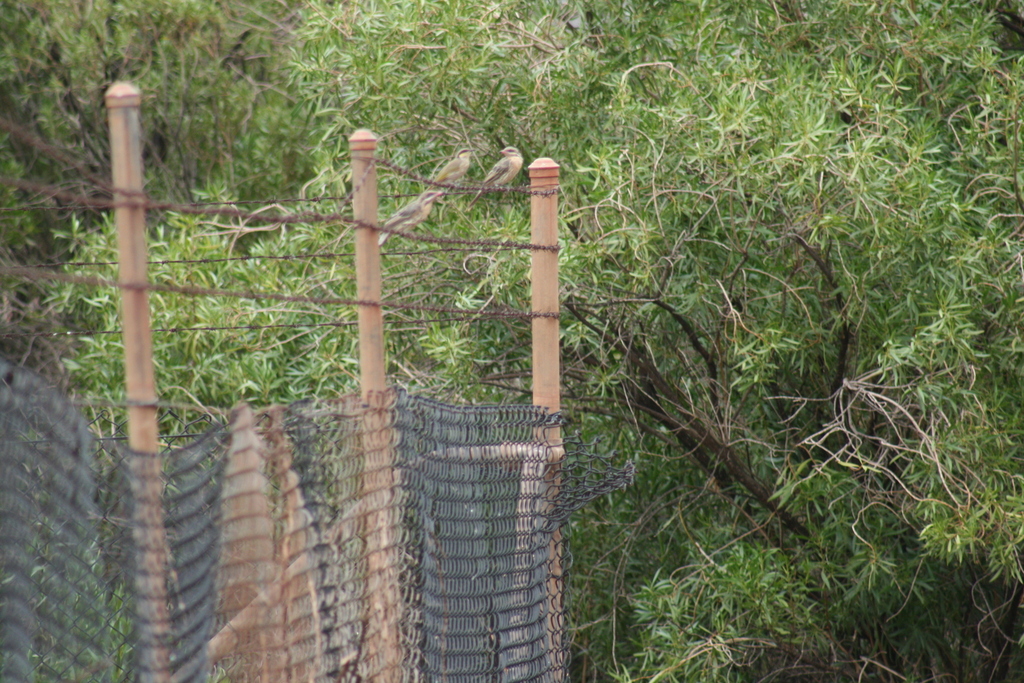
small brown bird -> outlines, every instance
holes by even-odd
[[[407,231],[420,223],[427,218],[435,201],[446,193],[442,190],[428,190],[389,217],[382,227],[389,230]],[[393,233],[381,232],[379,238],[379,245],[384,245]]]
[[[461,148],[456,152],[454,157],[437,173],[433,180],[438,183],[454,183],[466,175],[471,163],[472,150],[466,148]]]
[[[486,186],[501,186],[509,184],[517,176],[523,165],[523,159],[519,151],[515,148],[510,146],[500,151],[504,158],[498,161],[489,171],[481,183]],[[483,193],[481,191],[474,199],[469,206],[473,206]]]

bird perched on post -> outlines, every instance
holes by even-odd
[[[509,184],[518,174],[523,164],[523,159],[519,151],[512,146],[504,148],[501,152],[504,158],[498,161],[489,171],[481,183],[486,186],[501,186]],[[473,206],[483,193],[481,191],[474,199],[469,206]]]
[[[471,149],[465,148],[461,148],[456,152],[454,156],[437,174],[433,180],[438,183],[453,183],[465,176],[470,166],[472,153]]]
[[[406,231],[414,227],[427,218],[435,201],[446,193],[442,190],[428,190],[389,217],[382,227],[389,230],[397,230]],[[379,245],[383,245],[393,233],[387,232],[382,232],[379,237]]]

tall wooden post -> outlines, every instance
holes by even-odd
[[[382,392],[385,388],[385,373],[383,343],[383,325],[381,305],[381,269],[377,230],[369,226],[378,226],[378,208],[376,170],[373,161],[377,138],[370,130],[360,129],[353,133],[349,139],[352,158],[352,180],[354,187],[353,207],[355,220],[360,222],[355,231],[355,247],[357,290],[357,298],[361,302],[358,309],[361,390],[364,403],[368,402],[369,395],[373,392]]]
[[[378,205],[376,172],[373,160],[377,139],[371,131],[360,128],[349,139],[353,165],[352,170],[354,218],[361,223],[355,229],[359,335],[361,391],[365,411],[362,428],[363,467],[360,480],[360,536],[364,544],[365,571],[362,642],[357,675],[367,683],[399,683],[402,679],[403,650],[401,640],[401,596],[398,567],[399,513],[397,499],[391,408],[386,391],[381,300],[381,271],[377,224]]]
[[[560,409],[560,364],[559,319],[555,317],[537,317],[532,320],[533,354],[533,403],[555,412]],[[534,313],[559,313],[559,291],[558,252],[553,250],[533,250],[531,261],[532,309]],[[531,242],[536,245],[558,247],[558,210],[557,193],[553,192],[547,195],[533,194],[531,198]],[[559,186],[559,164],[548,158],[539,158],[529,166],[532,191],[557,190]]]
[[[134,497],[133,532],[139,556],[136,579],[139,646],[136,650],[140,681],[147,683],[165,683],[170,680],[168,642],[169,626],[165,575],[167,552],[162,505],[162,469],[158,449],[157,405],[147,291],[147,256],[140,114],[141,92],[131,83],[114,83],[104,95],[108,112],[119,257],[119,282],[122,287],[123,328],[128,409],[128,443],[131,453],[132,484]]]
[[[547,408],[552,413],[560,410],[560,355],[559,320],[557,316],[532,318],[533,367],[533,404]],[[531,243],[540,246],[558,246],[558,213],[557,192],[541,195],[538,191],[557,190],[559,186],[559,165],[549,158],[539,158],[529,166],[532,194],[531,201]],[[566,665],[563,648],[564,617],[564,586],[561,531],[556,530],[549,549],[550,577],[548,581],[548,627],[552,660],[551,664],[557,671]],[[531,261],[532,311],[536,313],[559,313],[558,251],[534,248]],[[559,427],[545,429],[541,437],[546,443],[547,457],[545,483],[550,488],[547,500],[554,500],[561,483],[561,467],[564,454]],[[524,481],[527,477],[528,461],[524,466]]]

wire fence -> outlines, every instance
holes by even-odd
[[[307,198],[293,197],[235,201],[179,203],[156,201],[139,192],[118,191],[116,200],[112,184],[96,175],[70,153],[46,142],[15,123],[0,119],[0,128],[20,141],[79,173],[94,187],[94,193],[71,192],[63,188],[19,178],[0,177],[0,183],[37,195],[45,200],[62,202],[61,206],[40,206],[38,202],[3,209],[9,211],[33,211],[41,208],[64,211],[85,209],[108,210],[126,206],[155,210],[233,219],[239,222],[254,222],[244,230],[294,224],[329,223],[355,228],[368,226],[340,211],[349,204],[363,179],[355,179],[350,192],[342,196]],[[387,310],[430,314],[429,322],[448,323],[494,319],[532,319],[540,317],[557,317],[557,313],[531,312],[493,303],[481,308],[391,298],[377,303],[341,296],[316,296],[212,287],[201,287],[159,282],[128,285],[81,271],[117,266],[116,261],[87,261],[79,259],[29,265],[0,265],[0,276],[24,282],[52,282],[88,288],[144,289],[193,297],[206,296],[331,307],[381,303]],[[421,258],[428,254],[460,253],[473,254],[495,251],[558,251],[559,247],[510,240],[466,239],[402,232],[403,238],[429,248],[390,252],[395,255]],[[237,262],[261,263],[270,261],[329,262],[354,258],[354,252],[333,250],[312,253],[232,256],[149,260],[151,266],[181,266],[188,268]],[[385,168],[406,179],[453,194],[510,193],[550,195],[558,189],[532,190],[528,188],[437,182],[383,158],[374,157],[371,166]],[[162,326],[153,331],[163,334],[240,331],[244,330],[337,328],[351,326],[354,321],[326,321],[295,323],[285,319],[262,324]],[[119,329],[0,329],[0,339],[29,342],[35,338],[85,337],[120,333]],[[339,211],[324,213],[312,211],[280,212],[282,204],[305,202],[320,204],[335,201]],[[244,210],[235,207],[260,203],[260,210]],[[395,232],[379,226],[373,228],[381,232]]]
[[[323,213],[309,211],[272,214],[261,211],[252,212],[229,208],[218,208],[210,203],[179,203],[152,200],[145,195],[123,199],[91,197],[66,191],[56,186],[0,175],[0,184],[5,185],[43,196],[68,202],[77,202],[76,208],[102,209],[133,208],[197,215],[207,215],[248,220],[257,220],[266,225],[283,225],[305,223],[338,223],[354,227],[371,228],[388,232],[380,226],[367,224],[339,212]],[[417,241],[437,244],[462,245],[484,248],[527,250],[558,250],[558,247],[519,242],[495,240],[473,240],[435,237],[423,234],[402,233],[404,237]],[[511,193],[544,196],[556,195],[558,190],[532,190],[528,187],[477,185],[460,185],[437,183],[408,172],[413,178],[437,186],[454,188],[463,193]],[[27,205],[18,209],[23,211],[36,210],[42,207]],[[272,198],[260,202],[268,206],[279,202]],[[53,210],[69,210],[71,206],[49,207]],[[374,164],[381,164],[385,160],[374,158]],[[215,205],[231,204],[234,202],[222,202]]]
[[[134,616],[135,545],[131,531],[132,486],[125,457],[127,415],[124,410],[100,409],[89,423],[69,401],[35,375],[0,359],[0,486],[0,681],[133,681],[135,643],[138,633]],[[168,451],[193,442],[216,423],[210,415],[189,418],[173,411],[165,411],[162,418]]]
[[[258,412],[241,405],[228,420],[165,409],[159,416],[166,451],[160,456],[127,450],[120,408],[99,408],[90,423],[32,374],[0,360],[0,466],[19,472],[0,487],[0,621],[0,677],[5,680],[205,681],[212,675],[239,681],[441,681],[451,683],[564,680],[569,653],[565,627],[567,550],[562,529],[570,513],[596,496],[629,483],[632,466],[617,469],[578,440],[560,438],[561,417],[540,406],[448,406],[375,384],[360,397],[308,401]],[[94,186],[88,194],[18,178],[0,177],[0,183],[64,206],[23,205],[20,210],[130,209],[132,229],[142,236],[144,210],[232,219],[234,234],[296,224],[328,223],[357,229],[359,249],[366,248],[367,228],[427,244],[435,253],[520,250],[542,255],[552,305],[529,313],[501,304],[470,308],[403,299],[379,300],[146,281],[138,243],[127,263],[137,275],[129,282],[73,271],[114,266],[112,262],[73,261],[0,267],[0,277],[119,291],[137,301],[140,292],[307,305],[315,315],[338,307],[436,314],[435,320],[543,319],[550,357],[557,356],[557,253],[554,202],[545,203],[543,245],[506,240],[456,239],[387,228],[347,217],[340,211],[353,202],[362,217],[374,216],[376,167],[452,194],[514,193],[551,196],[558,190],[435,182],[379,157],[360,156],[351,192],[335,200],[337,212],[285,211],[297,199],[268,200],[257,210],[242,210],[246,202],[177,203],[153,200],[140,191],[115,188],[68,154],[7,121],[0,128],[79,173]],[[165,333],[348,325],[335,321],[157,328]],[[154,266],[206,266],[262,258],[224,255],[210,258],[152,260]],[[326,247],[324,252],[265,256],[267,260],[304,262],[352,256]],[[545,404],[557,409],[557,364],[546,363],[544,380]],[[557,185],[557,164],[537,166],[537,186]],[[3,331],[0,338],[56,336],[62,331]],[[71,335],[112,334],[121,330],[68,330]],[[130,87],[117,86],[118,97],[136,97]]]
[[[596,497],[630,483],[633,466],[617,468],[578,439],[551,446],[545,432],[561,425],[560,417],[535,406],[450,406],[390,389],[369,407],[357,397],[311,401],[255,412],[242,405],[226,423],[213,416],[162,411],[163,475],[169,622],[166,643],[148,635],[157,632],[138,608],[147,583],[139,581],[139,547],[155,541],[131,522],[136,492],[144,489],[124,442],[127,419],[120,410],[100,410],[88,423],[68,401],[31,372],[0,360],[0,597],[0,680],[16,682],[154,680],[147,649],[167,648],[170,680],[199,682],[227,676],[231,681],[563,681],[567,664],[565,573],[570,562],[561,529],[571,513]]]

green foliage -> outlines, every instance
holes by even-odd
[[[196,186],[211,198],[264,197],[298,185],[311,197],[349,191],[346,137],[358,127],[380,135],[379,155],[425,175],[465,143],[477,153],[469,179],[480,179],[505,144],[561,163],[564,402],[581,429],[638,462],[634,489],[593,505],[574,521],[574,675],[579,681],[1005,680],[1024,663],[1019,645],[1024,527],[1021,234],[1020,149],[1024,70],[986,7],[966,2],[723,3],[715,1],[550,3],[388,2],[334,3],[311,0],[290,28],[288,56],[268,43],[269,81],[247,118],[230,92],[221,103],[197,83],[195,122],[164,156],[194,159]],[[164,398],[226,406],[238,400],[284,401],[351,390],[357,370],[353,332],[320,324],[354,320],[349,307],[156,294],[153,309],[156,328],[296,325],[300,327],[157,333],[158,381]],[[441,397],[469,401],[525,401],[529,361],[528,325],[517,320],[452,321],[439,314],[393,311],[388,314],[388,371],[394,379]],[[432,306],[528,308],[528,254],[432,251],[412,259],[398,254],[411,243],[396,238],[384,260],[386,299]],[[269,229],[257,222],[165,215],[154,226],[150,257],[156,260],[345,253],[352,233],[324,224]],[[154,265],[156,282],[341,298],[354,297],[349,258],[270,260]],[[168,41],[151,54],[168,78],[142,82],[166,104],[148,123],[184,120],[179,62],[198,36],[215,36],[225,8],[185,2],[160,14],[118,10]],[[445,197],[421,229],[446,237],[529,239],[528,201],[516,194],[486,196],[471,209],[461,196]],[[120,350],[116,335],[88,337],[70,364],[83,394],[118,398]],[[61,285],[50,289],[51,302],[84,328],[117,329],[114,296]],[[69,224],[56,237],[85,260],[113,259],[112,229]],[[421,188],[413,179],[380,170],[383,216]],[[151,187],[173,195],[188,164],[151,168]],[[116,50],[136,46],[125,32]]]
[[[827,679],[881,676],[1000,676],[1012,654],[981,655],[996,640],[978,624],[1012,617],[1006,598],[1020,579],[1018,506],[1021,385],[1017,164],[1020,66],[994,48],[991,16],[969,3],[726,6],[721,3],[592,3],[554,15],[517,3],[366,3],[333,13],[327,4],[304,25],[294,84],[334,140],[358,126],[383,133],[382,153],[405,166],[428,168],[465,140],[487,154],[514,142],[530,157],[551,156],[563,165],[563,215],[569,230],[561,260],[569,317],[564,336],[569,404],[594,433],[633,426],[614,440],[656,471],[608,508],[598,507],[576,525],[577,553],[583,558],[579,676],[611,671],[624,679],[744,680],[774,671]],[[490,208],[464,213],[451,202],[432,229],[441,234],[504,236]],[[721,488],[718,501],[684,527],[664,520],[709,503],[699,487],[709,471]],[[486,373],[491,339],[445,342]],[[708,548],[724,555],[695,564],[684,548]],[[604,553],[609,544],[639,557],[616,561]],[[705,472],[677,464],[689,452]],[[404,180],[385,178],[384,188],[408,190]],[[506,277],[492,291],[514,288],[519,280]]]
[[[307,122],[295,113],[282,71],[289,55],[290,27],[299,18],[292,9],[271,0],[240,4],[218,0],[62,2],[51,0],[15,0],[0,5],[0,115],[54,146],[77,164],[55,158],[21,139],[0,132],[0,174],[59,186],[62,190],[93,196],[109,196],[93,181],[110,182],[109,155],[104,93],[115,80],[133,81],[143,92],[142,113],[147,192],[162,200],[195,201],[229,188],[226,199],[264,198],[297,192],[309,176]],[[100,213],[75,206],[78,202],[43,199],[40,210],[4,213],[0,225],[1,260],[33,264],[45,261],[79,260],[75,244],[60,239],[71,220],[92,231],[102,220]],[[39,295],[31,287],[5,283],[4,319],[22,329],[51,330],[54,321],[75,324],[51,310],[39,311]],[[68,353],[69,341],[43,337],[24,344],[18,339],[0,339],[0,352],[58,376],[52,357]],[[34,199],[29,193],[0,186],[0,208],[25,205]]]
[[[295,117],[277,73],[286,57],[286,31],[295,16],[274,2],[235,3],[201,0],[164,3],[140,0],[72,4],[46,1],[5,3],[0,13],[5,39],[0,49],[0,114],[71,150],[98,176],[108,173],[105,112],[101,96],[114,80],[132,80],[143,92],[146,164],[150,167],[148,190],[155,196],[170,199],[191,199],[208,184],[228,185],[238,198],[265,197],[304,180],[310,171],[299,146],[305,122]],[[11,145],[24,173],[48,181],[80,175],[19,145]]]
[[[324,326],[325,322],[351,325],[356,320],[353,308],[322,304],[290,305],[254,299],[192,296],[153,291],[150,298],[154,336],[154,357],[161,396],[171,401],[229,408],[242,399],[257,405],[294,401],[351,389],[358,372],[354,334],[348,334],[345,327]],[[191,264],[167,263],[151,266],[150,280],[155,283],[198,288],[280,293],[320,298],[336,297],[355,298],[350,268],[332,263],[338,259],[286,260],[275,257],[320,247],[334,238],[334,225],[286,227],[252,245],[246,257],[200,267]],[[150,234],[149,255],[153,261],[231,257],[233,237],[192,216],[170,218]],[[74,359],[67,361],[81,386],[106,387],[103,397],[123,400],[122,364],[123,348],[119,334],[104,334],[89,338]],[[68,285],[55,289],[59,307],[90,330],[118,330],[120,321],[116,290],[101,289],[84,298],[80,286]],[[117,260],[116,230],[109,223],[98,233],[61,235],[70,242],[80,242],[79,249],[97,264]],[[81,268],[101,277],[115,277],[115,266]]]

